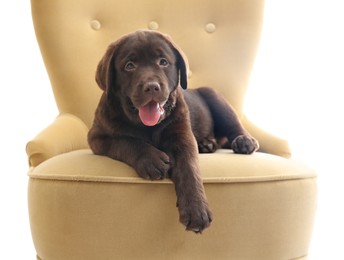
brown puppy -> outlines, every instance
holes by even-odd
[[[187,61],[181,51],[167,36],[151,31],[139,31],[123,37],[111,44],[99,64],[96,73],[96,80],[100,88],[104,91],[97,109],[93,125],[89,132],[88,138],[90,146],[95,154],[108,156],[114,159],[122,161],[133,167],[142,178],[154,180],[170,177],[175,185],[177,200],[181,223],[189,230],[199,233],[209,226],[212,220],[212,215],[209,209],[200,174],[198,159],[198,152],[213,152],[226,141],[228,146],[238,153],[249,154],[258,149],[258,142],[248,134],[241,125],[234,111],[226,101],[212,89],[204,88],[188,91],[182,89],[187,89]]]

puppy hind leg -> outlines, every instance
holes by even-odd
[[[208,106],[213,119],[214,125],[214,134],[216,139],[227,138],[226,148],[230,148],[236,153],[249,154],[257,150],[259,146],[258,142],[245,130],[240,121],[238,116],[233,107],[229,104],[225,98],[213,89],[209,88],[199,88],[198,91],[200,95]]]
[[[222,95],[217,92],[213,89],[209,88],[199,88],[198,91],[201,96],[207,105],[213,119],[214,125],[214,132],[215,138],[219,138],[226,137],[230,143],[239,135],[247,134],[246,130],[242,126],[236,113],[232,107]]]
[[[198,147],[199,153],[214,153],[218,148],[219,147],[217,142],[215,138],[213,137],[207,137],[198,142]]]

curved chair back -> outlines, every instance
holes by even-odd
[[[108,45],[124,34],[140,29],[147,29],[158,30],[163,33],[169,34],[176,43],[181,47],[188,57],[190,65],[189,87],[210,86],[217,89],[223,93],[240,114],[242,107],[243,99],[258,45],[262,22],[263,6],[263,0],[254,1],[248,0],[235,1],[231,0],[190,0],[186,1],[154,0],[127,0],[123,1],[105,0],[75,0],[71,1],[59,0],[32,0],[32,12],[36,34],[49,76],[60,113],[70,113],[80,117],[89,127],[92,121],[95,109],[101,93],[94,80],[96,68]]]

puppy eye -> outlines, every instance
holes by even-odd
[[[159,65],[163,67],[167,67],[169,64],[169,63],[165,58],[161,58],[159,61]]]
[[[127,71],[132,71],[136,69],[136,67],[134,63],[130,61],[128,61],[125,65],[124,69]]]

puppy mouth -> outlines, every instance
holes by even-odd
[[[163,105],[160,104],[154,100],[152,100],[150,101],[144,105],[139,107],[138,109],[138,113],[141,121],[144,125],[149,126],[154,126],[159,123],[160,119],[160,118],[165,112]]]

